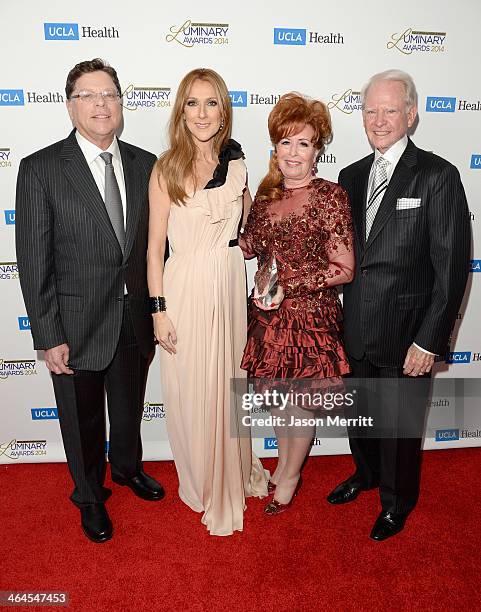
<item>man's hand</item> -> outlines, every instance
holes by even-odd
[[[408,349],[403,368],[403,373],[413,377],[426,374],[426,373],[430,372],[434,363],[435,356],[421,350],[413,344]]]
[[[69,348],[66,343],[45,350],[45,360],[47,368],[53,373],[58,374],[74,374],[73,370],[68,368],[69,352]]]

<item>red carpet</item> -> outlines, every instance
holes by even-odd
[[[175,470],[172,462],[147,463],[145,470],[161,480],[169,493],[163,502],[151,503],[136,499],[128,489],[113,485],[113,495],[107,505],[115,527],[114,540],[100,546],[87,541],[80,530],[78,510],[66,499],[71,484],[65,464],[25,464],[0,466],[2,544],[0,590],[69,591],[71,610],[106,611],[156,610],[177,611],[229,610],[258,611],[398,611],[479,610],[481,606],[481,502],[480,483],[481,452],[481,448],[425,452],[422,497],[402,534],[384,543],[370,542],[368,534],[379,509],[376,491],[366,492],[355,502],[343,507],[330,507],[323,499],[332,487],[351,472],[351,459],[347,456],[311,457],[305,469],[303,486],[291,510],[275,518],[263,517],[264,500],[248,500],[244,531],[227,538],[209,537],[198,516],[178,500]],[[63,608],[45,607],[41,610],[58,610]],[[28,610],[32,607],[19,607],[12,610]],[[265,461],[266,467],[271,468],[273,461]]]

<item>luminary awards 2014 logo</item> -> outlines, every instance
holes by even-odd
[[[155,419],[165,419],[165,411],[163,403],[159,403],[145,402],[142,416],[142,420],[147,421],[151,421]]]
[[[0,262],[0,280],[18,280],[19,276],[18,271],[18,267],[17,262]]]
[[[0,443],[0,457],[6,457],[15,460],[22,457],[41,456],[47,456],[47,440],[22,440],[12,439],[10,442]]]
[[[166,42],[176,42],[182,46],[190,48],[196,45],[224,45],[229,43],[228,32],[229,28],[229,24],[221,23],[206,23],[194,22],[187,20],[180,26],[174,25],[170,27],[169,32],[165,38]]]
[[[6,167],[10,168],[12,164],[12,159],[11,152],[10,148],[4,147],[5,148],[0,148],[0,168],[6,168]]]
[[[170,107],[171,103],[170,99],[171,91],[171,87],[141,87],[130,84],[124,91],[122,95],[122,105],[124,109],[133,111],[147,108],[154,109]]]
[[[355,111],[362,110],[361,92],[350,89],[346,89],[343,93],[339,94],[336,93],[331,96],[331,101],[327,103],[328,110],[336,109],[346,114],[351,114]]]
[[[8,360],[0,359],[0,380],[6,380],[11,377],[35,375],[37,374],[36,367],[36,360]]]
[[[394,49],[406,55],[410,55],[415,52],[420,53],[443,53],[445,49],[446,32],[434,32],[415,30],[411,28],[406,28],[404,32],[400,33],[395,33],[391,35],[391,39],[387,43],[387,49]]]

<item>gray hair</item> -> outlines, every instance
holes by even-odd
[[[404,84],[406,92],[406,105],[408,109],[412,108],[413,106],[417,107],[418,97],[414,82],[411,76],[407,73],[403,71],[395,69],[390,69],[372,76],[369,80],[363,87],[361,91],[361,99],[363,104],[368,91],[371,85],[379,81],[398,81]]]

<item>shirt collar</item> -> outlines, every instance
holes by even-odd
[[[104,150],[100,148],[83,136],[76,129],[75,136],[89,166]],[[111,144],[105,151],[111,153],[113,157],[119,161],[121,161],[121,157],[118,142],[115,136]]]
[[[383,155],[375,148],[375,157],[374,162],[376,162],[378,158],[382,156],[385,159],[391,163],[390,168],[395,168],[406,148],[408,143],[408,138],[406,134],[405,136],[392,145]]]

